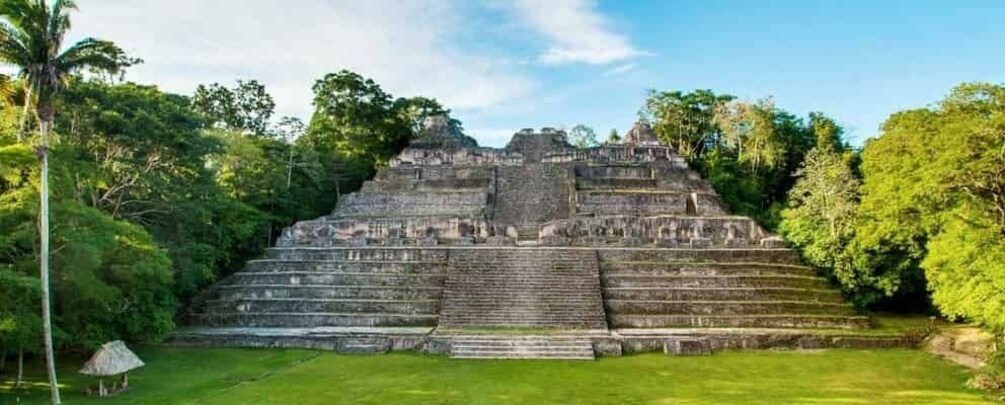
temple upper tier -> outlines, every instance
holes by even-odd
[[[331,215],[311,221],[303,221],[286,230],[277,245],[289,246],[489,244],[494,245],[530,244],[550,246],[655,245],[666,247],[756,246],[780,243],[749,218],[730,215],[711,186],[692,170],[673,148],[662,143],[646,123],[637,123],[620,143],[611,143],[589,148],[577,148],[568,143],[566,132],[551,128],[518,130],[504,149],[480,147],[443,116],[426,119],[424,132],[357,192],[343,197]]]

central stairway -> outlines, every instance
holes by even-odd
[[[461,359],[534,359],[595,360],[595,355],[590,338],[582,335],[537,335],[471,334],[450,336],[450,354],[452,358]]]
[[[445,328],[512,327],[542,327],[566,329],[607,329],[602,301],[599,270],[596,251],[585,249],[518,248],[478,248],[454,250],[450,252],[447,278],[444,288],[444,301],[438,325]]]

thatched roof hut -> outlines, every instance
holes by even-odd
[[[80,373],[87,375],[98,377],[113,376],[122,374],[145,365],[132,351],[130,351],[122,341],[114,341],[105,344],[86,362]]]

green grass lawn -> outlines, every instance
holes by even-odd
[[[910,403],[973,404],[986,402],[982,393],[963,388],[968,375],[963,369],[916,350],[741,351],[721,352],[709,357],[670,357],[654,354],[599,359],[594,362],[519,361],[464,361],[418,354],[394,354],[374,356],[348,356],[304,350],[198,349],[153,347],[136,350],[148,365],[131,376],[132,390],[117,397],[101,399],[82,397],[81,392],[88,381],[75,374],[81,360],[62,358],[62,380],[65,404],[291,404],[295,405],[349,403],[487,404],[492,403],[672,404],[741,403],[748,404],[873,403]],[[30,390],[12,392],[10,380],[0,384],[0,404],[43,404],[48,399],[40,366],[34,363],[30,371]]]

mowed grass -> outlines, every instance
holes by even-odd
[[[521,361],[466,361],[411,353],[368,356],[348,356],[304,350],[200,349],[152,347],[136,350],[148,365],[131,375],[131,390],[117,397],[100,399],[81,396],[85,384],[91,381],[76,374],[78,359],[63,359],[62,380],[65,404],[337,404],[341,403],[470,404],[518,403],[641,404],[853,404],[857,403],[906,404],[967,404],[988,403],[982,393],[964,388],[967,374],[963,369],[916,350],[735,351],[717,353],[710,357],[667,357],[660,353],[601,359],[595,362]],[[12,391],[9,380],[0,385],[0,404],[42,404],[48,400],[40,365],[31,365],[29,390]]]

